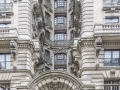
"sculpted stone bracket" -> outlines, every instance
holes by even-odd
[[[96,64],[95,65],[97,70],[99,67],[99,53],[101,49],[102,43],[102,37],[96,37],[95,40],[95,48],[96,60]]]
[[[11,40],[10,43],[11,55],[13,59],[14,65],[13,64],[13,68],[16,72],[17,65],[16,63],[17,55],[17,49],[18,51],[17,42],[15,40]]]
[[[116,70],[115,69],[111,69],[110,72],[110,77],[113,78],[115,77],[115,74]]]

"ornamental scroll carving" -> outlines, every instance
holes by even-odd
[[[95,42],[95,48],[96,60],[96,64],[95,65],[97,70],[99,67],[99,53],[101,49],[102,43],[102,37],[96,37]]]

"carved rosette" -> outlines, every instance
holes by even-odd
[[[95,66],[97,70],[99,67],[99,53],[101,49],[102,43],[102,37],[96,37],[95,40],[95,48],[96,60],[95,64],[96,62]]]

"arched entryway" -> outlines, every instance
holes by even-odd
[[[28,86],[28,90],[81,90],[82,88],[82,84],[80,80],[75,76],[70,74],[70,73],[63,71],[49,71],[45,72],[36,76],[30,83]]]

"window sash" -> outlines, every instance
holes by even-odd
[[[10,0],[0,0],[0,3],[10,3]]]
[[[11,65],[10,56],[10,54],[0,54],[0,65],[2,69],[10,69]]]
[[[104,52],[104,66],[120,66],[120,51],[116,50],[108,50]]]
[[[106,24],[109,23],[119,23],[119,18],[117,17],[113,17],[109,18],[105,18],[105,22]]]

